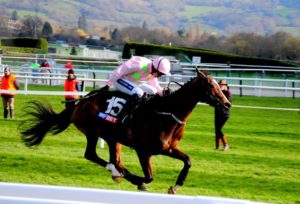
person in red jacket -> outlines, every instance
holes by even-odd
[[[74,73],[74,71],[75,70],[71,69],[68,71],[68,75],[66,81],[65,79],[64,90],[67,92],[74,92],[74,95],[65,95],[65,107],[68,108],[74,108],[75,106],[76,99],[80,98],[79,97],[77,93],[79,90],[80,92],[80,85]]]
[[[14,91],[15,90],[19,90],[19,84],[17,80],[15,75],[11,74],[10,68],[7,65],[4,69],[4,76],[2,77],[1,84],[1,89],[6,90],[10,90]],[[4,119],[7,119],[8,115],[9,112],[10,114],[10,118],[13,119],[14,119],[14,99],[15,93],[1,93],[4,111]]]
[[[66,65],[63,67],[69,69],[74,69],[74,67],[71,60],[67,60]]]

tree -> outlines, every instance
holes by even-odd
[[[24,30],[21,31],[20,35],[23,36],[27,36],[34,37],[39,36],[41,29],[42,24],[42,20],[38,17],[31,16],[27,16],[26,18],[22,20],[22,22],[24,26]]]
[[[88,26],[85,14],[83,12],[80,17],[79,15],[78,24],[78,28],[83,29],[85,32],[87,30]]]
[[[112,30],[110,36],[112,40],[117,40],[119,37],[119,32],[118,28],[114,28],[113,31]]]
[[[287,59],[292,60],[300,60],[300,38],[291,38],[287,40],[286,41],[282,47],[282,52],[284,53],[284,57]]]
[[[142,28],[144,29],[148,29],[148,25],[146,21],[143,21]]]
[[[71,55],[77,55],[77,51],[75,47],[76,46],[72,46],[72,48],[70,54]]]
[[[0,36],[9,36],[10,32],[9,31],[9,27],[8,23],[9,21],[8,17],[0,15],[0,29],[1,27],[0,32]]]
[[[44,24],[43,29],[42,27],[41,35],[47,37],[53,34],[53,30],[51,24],[50,23],[46,21]]]
[[[10,19],[15,21],[19,19],[19,18],[18,14],[16,10],[15,9],[12,13],[11,17],[12,18]]]
[[[181,28],[178,30],[177,31],[178,36],[182,38],[185,37],[186,31],[184,28]]]
[[[201,41],[197,43],[198,47],[212,50],[218,50],[220,51],[224,49],[224,45],[223,45],[224,43],[222,39],[224,38],[220,37],[219,37],[215,35],[210,35],[205,33],[204,40]]]

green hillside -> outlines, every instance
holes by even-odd
[[[80,13],[85,13],[91,29],[97,26],[125,26],[130,25],[141,26],[145,21],[150,28],[166,27],[174,31],[182,28],[187,29],[194,24],[201,24],[201,29],[210,32],[216,32],[220,34],[231,34],[240,31],[263,33],[272,33],[281,30],[300,36],[300,5],[298,1],[294,0],[290,1],[284,0],[271,1],[271,0],[262,1],[258,0],[246,1],[230,1],[226,0],[220,1],[200,0],[166,0],[162,1],[156,0],[143,1],[137,0],[126,1],[118,0],[113,1],[101,0],[93,0],[87,1],[83,0],[77,1],[66,0],[62,1],[58,0],[46,0],[42,1],[30,0],[23,1],[15,0],[0,0],[1,9],[1,15],[11,17],[12,11],[17,10],[20,16],[31,15],[35,15],[37,10],[38,16],[43,18],[58,26],[63,26],[71,28],[76,26]]]

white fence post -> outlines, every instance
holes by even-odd
[[[284,82],[286,88],[288,87],[288,80],[287,78]],[[287,89],[285,89],[285,97],[289,96],[288,95],[288,93]]]

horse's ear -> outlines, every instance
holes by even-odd
[[[206,76],[207,76],[204,72],[200,71],[201,70],[196,68],[196,71],[198,76],[203,76],[201,77],[206,78]]]

